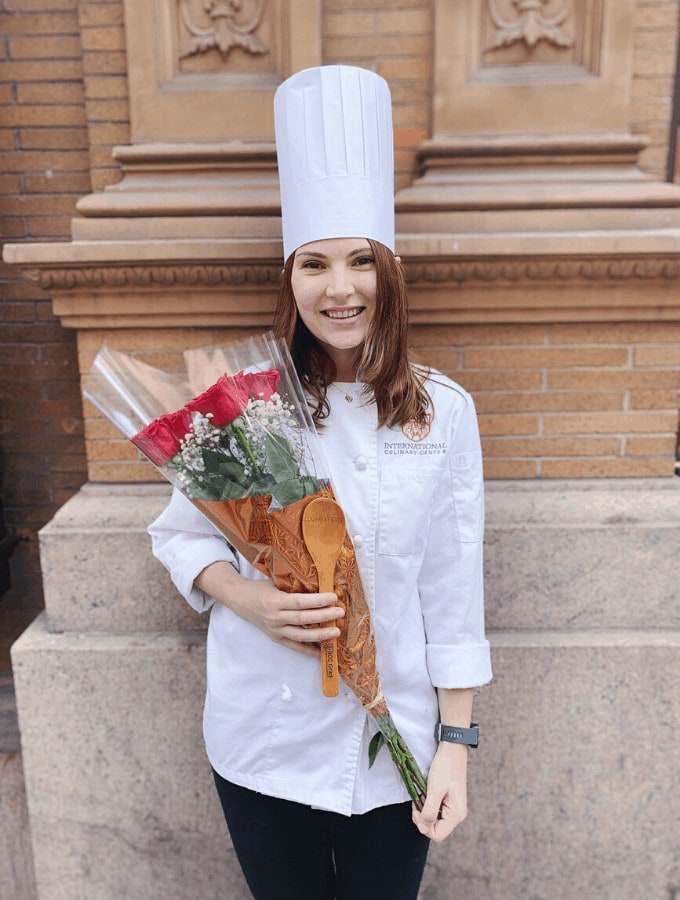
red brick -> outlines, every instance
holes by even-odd
[[[81,40],[83,51],[125,51],[125,33],[123,27],[86,27],[81,30]]]
[[[83,83],[75,81],[57,81],[46,83],[29,83],[17,85],[17,99],[20,104],[67,105],[81,106],[84,98]]]
[[[19,145],[16,129],[7,127],[3,128],[0,128],[0,151],[9,151],[16,150]]]
[[[78,0],[4,0],[3,5],[5,11],[11,13],[27,14],[35,12],[42,13],[53,11],[58,12],[76,11],[78,4]]]
[[[633,410],[667,410],[672,409],[677,410],[680,406],[680,393],[677,388],[674,390],[639,390],[630,392],[629,408]],[[678,376],[680,379],[680,372]]]
[[[576,459],[562,460],[558,459],[544,460],[540,462],[540,476],[548,478],[619,478],[669,476],[673,474],[674,469],[673,460],[666,458],[634,459],[620,458],[611,459]]]
[[[565,391],[561,392],[507,392],[479,392],[475,397],[477,410],[484,413],[501,412],[543,412],[601,410],[622,410],[624,406],[624,392],[610,391],[586,393]]]
[[[533,479],[537,477],[539,473],[539,461],[531,460],[503,459],[488,459],[484,461],[484,474],[486,479]]]
[[[504,415],[482,415],[478,416],[479,427],[481,435],[537,435],[539,431],[539,418],[535,416],[519,415],[514,416]]]
[[[24,189],[26,194],[73,194],[79,197],[90,192],[90,185],[87,173],[82,172],[74,173],[58,173],[46,174],[42,173],[33,175],[28,174],[24,176]]]
[[[79,5],[79,17],[81,26],[84,28],[91,26],[114,25],[122,25],[124,21],[122,3],[93,3],[81,2]]]
[[[72,34],[78,34],[78,18],[74,10],[73,12],[33,13],[29,15],[0,15],[0,33],[7,35],[18,35],[25,34],[34,36],[39,35]]]
[[[118,122],[129,122],[129,105],[127,100],[106,99],[104,100],[87,100],[86,107],[89,122],[105,122],[109,123]]]
[[[370,58],[383,59],[393,57],[403,57],[426,56],[431,50],[432,43],[429,36],[413,35],[400,35],[397,40],[393,35],[369,34],[337,37],[329,36],[324,43],[324,51],[329,59],[338,60],[350,57],[357,58]]]
[[[27,150],[56,149],[61,150],[67,149],[72,150],[80,149],[85,150],[89,147],[88,133],[85,127],[73,128],[56,128],[22,128],[20,132],[21,146]]]
[[[607,412],[576,415],[567,414],[561,415],[546,415],[544,421],[545,434],[601,434],[656,433],[675,432],[677,425],[677,413],[639,412],[619,413]]]
[[[637,456],[643,456],[652,457],[652,456],[672,458],[675,453],[677,439],[676,435],[671,434],[663,437],[632,437],[627,439],[626,444],[626,455],[634,457]]]
[[[0,62],[0,82],[36,82],[45,83],[55,80],[76,81],[82,79],[82,65],[80,60],[51,60],[13,61]]]
[[[9,152],[0,154],[0,165],[7,172],[23,172],[68,171],[86,171],[90,168],[88,154],[83,150],[39,151],[22,150],[18,152]]]
[[[83,64],[85,71],[89,74],[126,75],[127,69],[127,61],[126,54],[121,51],[85,51],[83,54]]]
[[[81,50],[79,37],[75,35],[69,36],[64,35],[56,36],[39,35],[27,37],[14,37],[9,40],[10,58],[16,60],[39,60],[48,59],[52,60],[79,59]]]
[[[85,93],[88,99],[116,99],[127,100],[127,81],[125,77],[107,74],[93,75],[88,71],[85,81]]]
[[[9,125],[22,127],[31,126],[51,126],[61,128],[72,126],[85,126],[84,112],[81,106],[75,105],[43,104],[37,105],[23,105],[14,107],[4,118]]]
[[[491,368],[511,369],[520,368],[540,368],[596,366],[601,367],[620,367],[626,365],[628,358],[628,350],[624,348],[577,346],[570,348],[553,347],[533,348],[488,348],[482,349],[466,348],[464,352],[464,363],[466,368],[480,369]]]
[[[538,459],[544,457],[559,457],[612,456],[621,455],[623,443],[622,438],[554,438],[528,437],[517,439],[487,437],[482,441],[485,458],[492,457],[523,458]]]

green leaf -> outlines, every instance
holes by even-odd
[[[385,742],[385,740],[381,732],[378,731],[373,737],[370,742],[368,750],[369,768],[371,768],[374,763],[379,751]]]
[[[282,506],[286,506],[303,498],[306,494],[302,479],[297,477],[284,480],[277,483],[271,487],[270,492],[272,495]]]
[[[320,481],[312,476],[302,476],[301,481],[304,492],[303,496],[308,496],[317,492],[318,492],[323,485]]]
[[[299,473],[297,460],[288,441],[280,435],[267,434],[264,444],[266,456],[271,473],[278,483],[295,477],[299,478]]]
[[[239,461],[228,455],[219,451],[203,448],[201,454],[204,463],[206,476],[217,476],[223,479],[225,478],[242,485],[247,482],[244,466]]]
[[[221,491],[218,488],[218,499],[225,501],[240,499],[244,496],[244,489],[242,485],[232,481],[225,481],[220,485]]]

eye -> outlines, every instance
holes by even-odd
[[[301,269],[312,269],[314,270],[322,268],[322,264],[317,260],[309,259],[302,264]]]
[[[356,266],[368,266],[373,265],[375,261],[373,255],[363,255],[356,258],[353,264]]]

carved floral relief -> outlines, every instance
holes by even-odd
[[[214,50],[218,51],[222,61],[227,61],[233,50],[239,49],[250,55],[255,56],[269,53],[269,48],[257,33],[262,24],[267,0],[178,0],[178,15],[180,35],[180,60],[204,55]]]
[[[547,0],[512,0],[513,11],[508,15],[497,0],[487,0],[488,13],[495,29],[487,49],[494,49],[522,41],[529,47],[534,47],[539,41],[544,40],[560,47],[571,47],[574,43],[574,38],[567,33],[563,27],[572,10],[572,0],[561,0],[555,4]]]
[[[602,34],[603,0],[515,0],[484,0],[479,9],[481,27],[478,53],[477,76],[493,80],[493,72],[503,66],[506,72],[512,67],[515,80],[529,81],[556,78],[567,80],[590,78],[598,75]]]

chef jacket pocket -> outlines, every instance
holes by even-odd
[[[381,555],[404,556],[413,556],[421,554],[425,548],[432,501],[441,473],[439,469],[412,466],[407,470],[394,471],[383,469],[380,482],[378,551]]]
[[[451,466],[454,498],[458,531],[460,540],[464,542],[476,542],[482,539],[484,523],[484,500],[482,462],[481,451],[470,451],[453,456]]]

